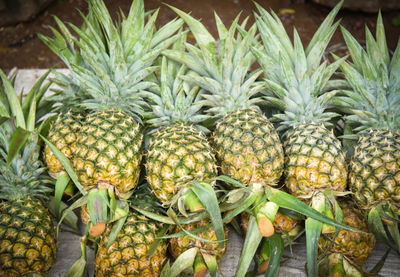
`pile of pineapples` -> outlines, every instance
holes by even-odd
[[[291,41],[277,15],[256,4],[255,23],[247,28],[248,17],[239,24],[239,15],[228,29],[215,14],[218,38],[214,38],[199,20],[171,6],[179,17],[159,28],[155,26],[158,10],[145,12],[143,0],[134,0],[128,15],[121,13],[118,21],[113,21],[103,1],[88,0],[89,8],[81,28],[56,19],[58,30],[52,28],[55,37],[40,36],[44,43],[60,57],[70,71],[68,75],[55,70],[50,79],[47,72],[23,98],[14,89],[15,71],[7,77],[1,70],[0,109],[0,276],[43,276],[55,262],[58,230],[62,222],[77,228],[77,208],[84,226],[80,240],[82,255],[69,270],[66,276],[85,276],[86,246],[95,247],[95,276],[175,276],[192,273],[196,276],[216,275],[229,239],[227,224],[231,224],[245,238],[235,276],[255,275],[276,276],[284,249],[305,232],[307,251],[307,272],[309,276],[364,276],[362,266],[371,254],[377,237],[399,253],[400,239],[398,224],[400,213],[400,45],[391,56],[387,46],[381,15],[377,19],[376,39],[366,27],[366,49],[346,29],[341,28],[350,57],[335,57],[332,63],[322,58],[339,22],[334,22],[342,1],[329,14],[305,49],[295,28]],[[186,42],[189,34],[194,37],[195,43]],[[55,227],[50,214],[58,221]]]

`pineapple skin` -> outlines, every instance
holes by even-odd
[[[345,201],[341,200],[339,204],[343,212],[343,221],[342,223],[365,232],[366,233],[354,232],[342,229],[341,229],[332,247],[329,251],[331,253],[341,253],[355,263],[360,266],[366,263],[366,262],[370,256],[375,244],[376,239],[373,234],[368,232],[368,228],[367,223],[361,211],[354,206],[350,201]],[[323,236],[321,236],[318,245],[321,253],[331,244],[331,241]],[[330,239],[333,239],[334,234],[330,234]]]
[[[347,182],[347,168],[345,160],[345,154],[341,149],[341,142],[334,136],[333,132],[327,129],[322,125],[308,124],[297,125],[286,134],[287,139],[284,141],[285,157],[285,183],[290,193],[295,196],[309,196],[315,191],[328,189],[339,192],[345,191]]]
[[[388,203],[395,213],[399,214],[400,210],[400,134],[387,130],[371,130],[361,134],[354,150],[354,154],[350,162],[349,182],[350,188],[354,194],[354,197],[358,205],[363,209],[368,210],[380,203]]]
[[[33,273],[46,273],[56,261],[56,235],[54,226],[51,218],[47,210],[39,200],[32,200],[30,197],[25,199],[5,201],[0,203],[0,276],[7,277],[23,276]]]
[[[154,254],[150,257],[146,256],[149,249],[156,237],[157,233],[161,227],[161,224],[136,213],[131,213],[128,217],[116,239],[111,246],[107,250],[107,245],[111,228],[109,225],[99,244],[98,250],[96,254],[95,263],[95,275],[99,277],[114,276],[141,277],[159,276],[164,262],[166,258],[167,244],[165,240],[161,241]]]
[[[57,147],[67,158],[72,159],[73,147],[77,137],[77,133],[81,126],[82,115],[68,111],[69,112],[59,114],[56,119],[52,124],[49,131],[48,138],[49,141]],[[48,167],[50,175],[55,178],[62,172],[64,171],[63,167],[59,160],[55,156],[48,145],[46,143],[45,147],[44,154],[45,161]]]
[[[273,225],[276,231],[282,233],[288,233],[292,231],[296,226],[300,224],[301,221],[295,219],[287,215],[277,212],[274,219]],[[250,214],[246,212],[242,212],[241,215],[241,226],[244,232],[247,233],[248,223],[250,218]]]
[[[73,150],[73,166],[82,185],[88,190],[94,186],[103,185],[113,186],[118,197],[125,199],[129,197],[129,193],[137,184],[140,173],[140,164],[142,157],[142,144],[143,136],[140,125],[131,117],[122,112],[116,111],[102,111],[89,114],[82,123],[82,127],[77,134],[77,138]]]
[[[185,251],[191,249],[189,248],[197,247],[201,253],[215,256],[218,262],[220,262],[226,251],[227,245],[227,241],[226,239],[222,248],[219,245],[219,243],[211,243],[197,240],[190,236],[186,235],[181,237],[171,238],[169,242],[169,246],[170,252],[175,259],[181,254]],[[195,235],[204,239],[212,241],[217,241],[217,237],[214,229],[211,227],[207,229],[196,233]],[[203,219],[197,222],[183,225],[182,226],[183,229],[190,231],[194,229],[209,225],[210,225],[210,221],[207,219]],[[228,229],[224,225],[225,237],[228,237]],[[174,232],[176,233],[182,231],[176,226]]]
[[[221,167],[221,173],[239,181],[244,184],[259,183],[266,185],[276,186],[283,172],[284,160],[284,156],[282,146],[277,132],[265,115],[253,109],[243,109],[228,114],[220,119],[213,134],[213,145],[216,152],[217,159]]]
[[[200,181],[215,177],[217,173],[216,159],[206,138],[194,127],[181,124],[176,124],[161,128],[155,132],[150,142],[147,155],[146,169],[147,181],[157,198],[164,203],[168,202],[182,185],[193,180],[198,180]]]

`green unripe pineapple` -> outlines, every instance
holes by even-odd
[[[46,89],[42,85],[47,73],[34,85],[23,101],[17,95],[12,85],[14,78],[10,82],[0,69],[0,76],[2,80],[0,87],[0,94],[2,98],[2,121],[0,125],[0,263],[0,276],[10,277],[25,276],[32,274],[46,274],[55,262],[56,258],[56,239],[55,226],[45,205],[51,190],[48,184],[54,185],[54,181],[46,173],[46,169],[40,160],[40,147],[38,143],[38,131],[36,127],[36,110],[40,109],[38,104]]]

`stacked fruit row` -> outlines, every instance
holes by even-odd
[[[103,1],[89,0],[89,11],[81,28],[56,19],[59,30],[53,29],[54,38],[40,36],[44,43],[58,55],[69,69],[69,75],[54,71],[49,83],[43,84],[49,72],[39,80],[23,100],[14,90],[15,74],[7,78],[2,71],[0,139],[1,149],[0,170],[0,276],[17,276],[47,272],[56,259],[56,236],[46,204],[58,220],[76,226],[75,209],[81,208],[81,218],[86,227],[81,240],[82,257],[71,267],[67,276],[83,276],[86,264],[86,244],[94,244],[96,253],[95,276],[176,276],[184,272],[202,276],[209,270],[214,277],[226,249],[228,223],[245,231],[245,240],[235,276],[245,276],[255,257],[257,271],[273,277],[278,270],[284,247],[305,232],[307,243],[307,271],[309,276],[363,274],[361,266],[368,258],[375,244],[374,235],[398,251],[400,244],[400,236],[397,224],[400,204],[400,49],[389,55],[382,20],[378,15],[376,38],[366,28],[366,50],[346,30],[342,30],[352,61],[334,55],[335,62],[322,61],[326,48],[339,23],[334,21],[342,2],[335,7],[321,25],[305,50],[296,29],[292,43],[278,16],[256,4],[255,24],[247,28],[248,18],[239,23],[239,15],[228,29],[215,14],[218,38],[214,38],[197,19],[173,7],[179,17],[160,28],[156,27],[157,11],[145,12],[143,0],[134,0],[128,15],[121,14],[119,21],[114,23]],[[59,86],[49,97],[43,97],[52,82]],[[168,243],[175,262],[166,264]],[[188,33],[193,35],[195,43],[187,43]]]

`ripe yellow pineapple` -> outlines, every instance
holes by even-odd
[[[31,273],[46,273],[56,261],[56,240],[55,227],[48,211],[41,201],[31,197],[25,198],[25,194],[22,199],[8,200],[0,203],[0,275],[7,277],[21,276]],[[5,194],[2,190],[2,199],[6,198]]]
[[[80,28],[71,25],[79,38],[74,37],[62,22],[56,18],[61,34],[54,30],[55,38],[41,36],[42,40],[60,57],[71,71],[71,76],[66,76],[60,73],[56,76],[57,81],[62,87],[54,101],[66,102],[64,109],[71,109],[85,114],[76,133],[69,136],[73,142],[70,159],[81,186],[81,192],[88,195],[90,220],[93,225],[105,222],[114,215],[108,216],[104,209],[114,194],[123,201],[129,198],[138,181],[142,156],[142,118],[146,104],[144,98],[146,94],[155,84],[145,79],[158,68],[153,64],[161,52],[177,39],[179,35],[173,35],[182,25],[182,20],[174,20],[157,30],[155,26],[157,11],[145,16],[143,0],[135,0],[128,15],[122,16],[123,20],[119,23],[114,23],[103,1],[90,0],[89,5],[89,13],[85,18],[85,24]],[[50,132],[49,140],[59,145],[57,140],[63,138],[55,124]],[[102,205],[93,205],[98,199]],[[59,107],[55,105],[54,110],[59,111]],[[65,127],[59,130],[65,131]]]
[[[334,18],[340,7],[340,3],[329,15],[315,34],[308,47],[304,49],[298,33],[294,30],[294,45],[290,40],[278,17],[274,14],[270,14],[260,6],[258,6],[261,16],[256,15],[256,19],[264,46],[263,50],[255,49],[255,54],[264,72],[267,89],[267,101],[283,112],[274,116],[282,122],[278,129],[285,131],[284,141],[285,157],[285,183],[290,193],[300,197],[307,198],[317,191],[330,190],[341,192],[346,189],[347,171],[344,152],[340,142],[328,128],[332,126],[330,120],[339,114],[325,111],[331,102],[335,92],[323,93],[324,88],[330,85],[330,78],[343,60],[338,61],[330,65],[324,63],[320,64],[322,55],[339,23],[333,23]],[[272,37],[274,42],[269,42]]]
[[[352,59],[352,63],[348,62],[342,64],[341,68],[352,90],[342,90],[344,96],[338,99],[337,104],[347,114],[346,121],[352,128],[355,134],[349,137],[357,140],[349,167],[349,186],[354,195],[354,199],[361,209],[368,213],[369,221],[375,223],[371,225],[374,232],[385,232],[382,223],[383,213],[390,217],[397,218],[400,214],[400,118],[399,99],[400,45],[399,43],[391,59],[386,42],[385,32],[381,14],[378,15],[376,34],[376,41],[368,28],[366,28],[366,51],[346,29],[341,29]],[[391,233],[398,232],[397,220],[383,220],[387,223]],[[400,241],[396,241],[398,248],[400,248]]]
[[[283,139],[285,154],[284,182],[289,192],[299,198],[310,202],[312,207],[326,214],[332,214],[331,206],[326,195],[339,195],[345,193],[347,181],[347,167],[345,161],[345,153],[338,138],[333,134],[331,118],[340,115],[327,110],[335,99],[334,81],[330,78],[344,60],[343,58],[329,65],[325,62],[321,63],[322,56],[339,23],[334,23],[334,19],[343,1],[341,1],[330,13],[314,35],[308,46],[304,49],[299,35],[295,28],[293,43],[288,36],[281,21],[277,15],[271,11],[271,14],[257,4],[260,15],[255,15],[262,42],[263,47],[254,47],[254,53],[264,72],[266,89],[265,94],[267,103],[281,111],[273,116],[281,122],[278,130],[284,131]],[[333,232],[333,229],[309,217],[306,221],[308,272],[310,276],[316,275],[317,266],[316,261],[316,245],[310,242],[317,240],[321,232]]]

